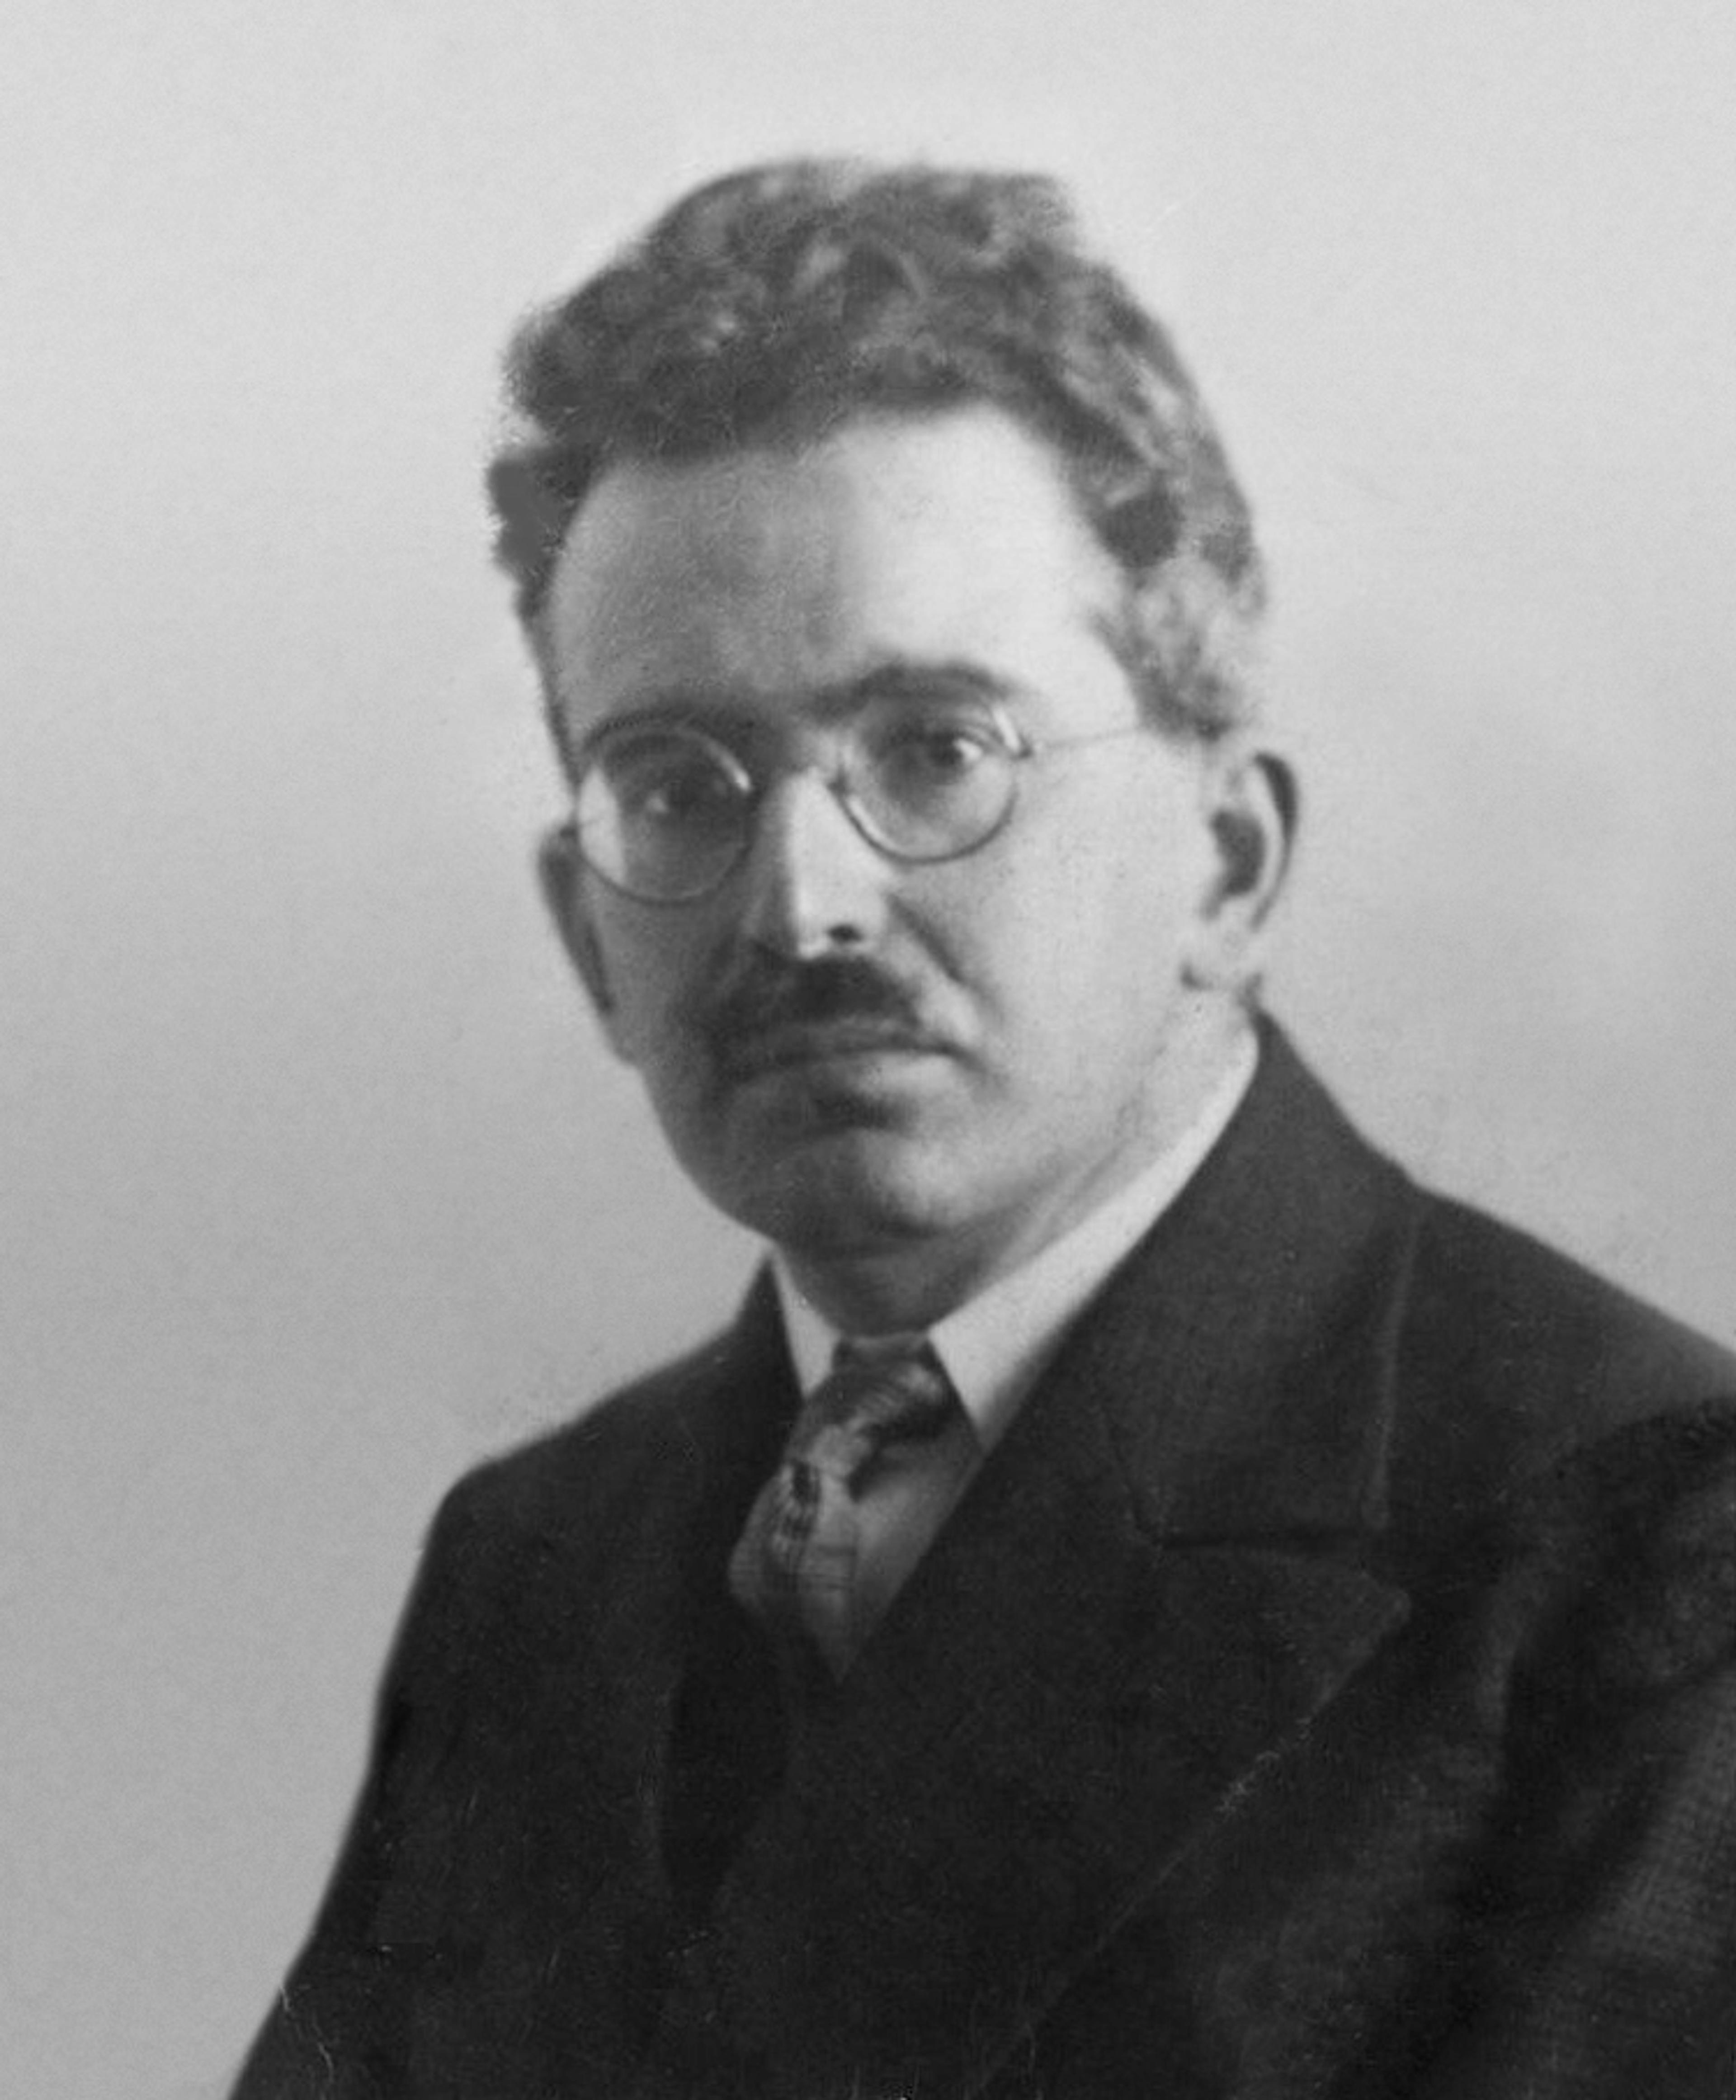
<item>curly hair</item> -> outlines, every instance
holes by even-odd
[[[681,199],[601,273],[525,321],[506,359],[511,437],[488,469],[499,561],[516,584],[518,611],[534,638],[566,532],[588,490],[614,462],[694,461],[758,443],[800,443],[863,415],[926,413],[984,401],[1017,418],[1053,450],[1087,522],[1129,584],[1118,651],[1152,718],[1171,730],[1216,736],[1252,714],[1251,646],[1267,593],[1249,510],[1198,392],[1165,331],[1113,271],[1086,251],[1064,191],[1042,177],[804,158],[733,172]]]

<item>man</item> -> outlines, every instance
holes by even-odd
[[[458,1488],[440,1513],[383,1692],[374,1764],[333,1888],[240,2084],[245,2100],[304,2096],[1170,2096],[1729,2094],[1736,2086],[1736,1367],[1719,1351],[1498,1224],[1421,1191],[1353,1134],[1257,1002],[1262,943],[1295,821],[1290,775],[1258,731],[1251,666],[1262,583],[1247,510],[1209,420],[1163,333],[1082,245],[1053,188],[1027,180],[804,162],[735,175],[683,201],[612,268],[529,326],[513,367],[522,430],[492,485],[574,809],[544,853],[546,897],[595,1011],[699,1189],[769,1242],[770,1264],[730,1333]]]

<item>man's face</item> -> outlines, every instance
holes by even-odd
[[[678,716],[746,752],[775,744],[785,764],[764,789],[750,850],[712,895],[681,904],[636,902],[565,859],[549,862],[550,893],[614,1048],[640,1070],[669,1142],[693,1180],[727,1214],[786,1248],[806,1274],[921,1252],[939,1275],[978,1283],[1036,1250],[1148,1162],[1187,1121],[1220,1067],[1234,1005],[1220,987],[1249,918],[1223,849],[1224,762],[1205,747],[1142,728],[1135,695],[1107,638],[1121,587],[1044,448],[1007,416],[983,407],[932,417],[860,421],[800,448],[760,448],[685,465],[623,465],[608,473],[578,513],[557,571],[542,637],[545,670],[573,745],[623,716]],[[970,856],[919,865],[892,858],[858,832],[826,783],[853,695],[886,686],[980,690],[1038,743],[1136,730],[1024,761],[1011,821]]]

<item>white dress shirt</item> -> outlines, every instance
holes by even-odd
[[[1251,1082],[1258,1053],[1251,1029],[1242,1036],[1229,1067],[1180,1138],[1152,1165],[1065,1233],[936,1324],[928,1336],[962,1403],[955,1424],[936,1440],[891,1445],[857,1494],[861,1552],[857,1564],[858,1621],[865,1630],[885,1611],[1009,1426],[1073,1322],[1108,1276],[1175,1199],[1223,1134]],[[781,1255],[773,1251],[772,1264],[792,1362],[804,1398],[828,1374],[840,1334],[803,1296]]]

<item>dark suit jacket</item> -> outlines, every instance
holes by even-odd
[[[727,2095],[788,2100],[1359,2096],[1430,2100],[1736,2093],[1736,1432],[1729,1357],[1519,1235],[1420,1190],[1358,1140],[1274,1031],[1253,1090],[1213,1157],[1091,1308],[844,1683],[782,1701],[760,1639],[727,1596],[724,1562],[795,1403],[773,1305],[762,1282],[733,1332],[554,1436],[473,1474],[443,1507],[382,1692],[376,1757],[354,1829],[313,1935],[242,2076],[244,2100]]]

